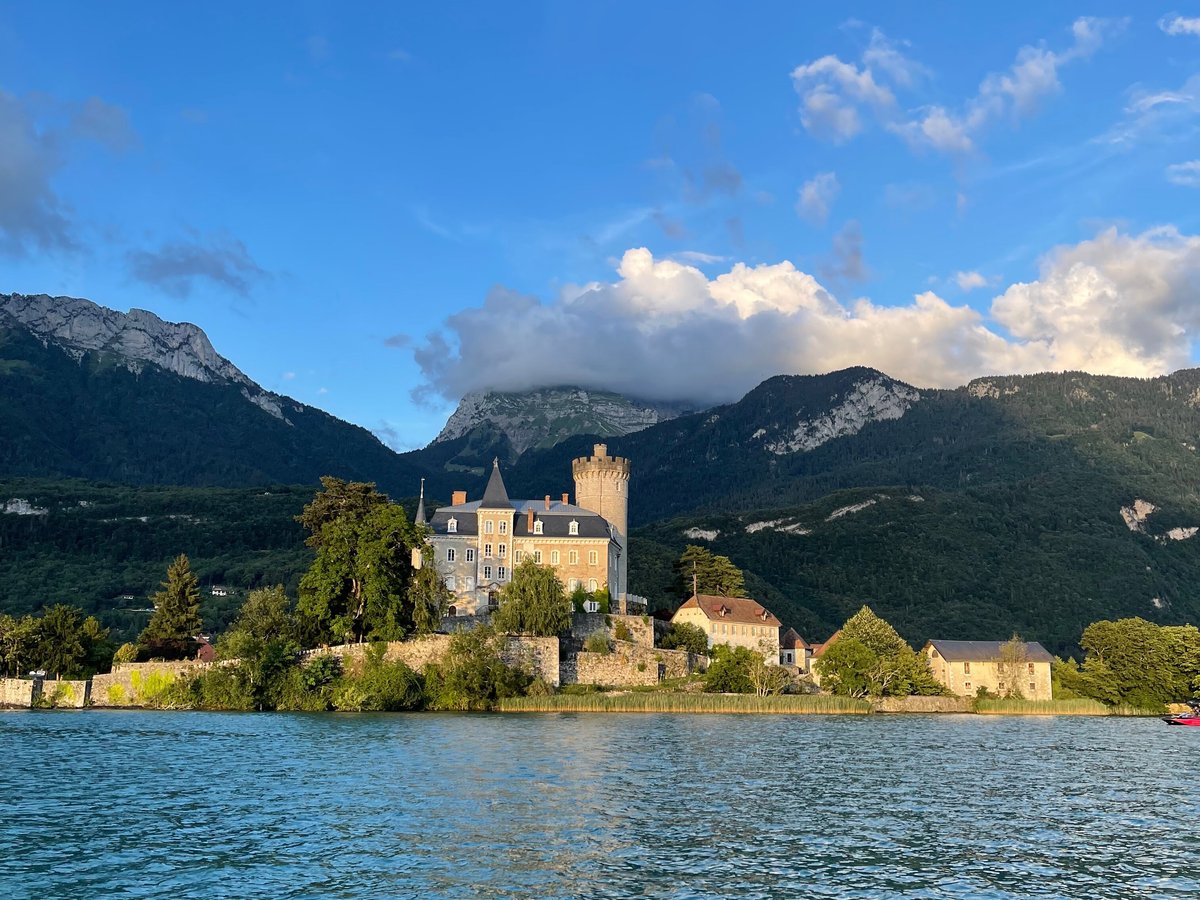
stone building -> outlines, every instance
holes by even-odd
[[[438,508],[426,524],[423,499],[417,513],[417,522],[430,526],[435,566],[454,596],[453,607],[456,615],[476,615],[496,606],[500,589],[511,579],[512,569],[527,558],[552,567],[569,592],[581,587],[588,591],[608,589],[615,611],[627,612],[631,603],[627,591],[627,519],[630,464],[626,458],[609,456],[605,444],[595,444],[593,455],[574,459],[572,466],[577,501],[572,505],[568,494],[535,500],[509,499],[497,459],[480,500],[468,501],[466,491],[454,491],[451,505]]]
[[[795,666],[803,673],[807,673],[811,670],[812,646],[796,632],[794,628],[789,628],[780,639],[780,665]]]
[[[1002,696],[1017,692],[1027,700],[1052,700],[1051,675],[1052,655],[1038,642],[1023,643],[1015,654],[1005,650],[1008,641],[960,641],[930,640],[922,650],[928,656],[934,677],[956,694],[962,696],[975,696],[981,687]]]
[[[721,644],[746,647],[762,654],[769,662],[778,664],[780,660],[780,620],[758,602],[747,598],[735,598],[705,595],[694,595],[677,609],[671,619],[671,623],[682,622],[700,627],[707,634],[709,648]]]

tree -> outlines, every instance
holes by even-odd
[[[425,565],[413,575],[409,590],[409,599],[412,611],[413,631],[417,634],[428,634],[437,631],[441,626],[441,620],[447,613],[452,596],[434,565]],[[426,559],[432,559],[432,554],[427,554]]]
[[[759,642],[759,647],[749,664],[747,674],[755,693],[760,696],[776,695],[783,692],[792,681],[788,672],[778,664],[778,659],[771,659],[770,654],[778,652],[765,640]]]
[[[727,557],[715,555],[710,549],[690,544],[674,565],[675,573],[675,594],[685,600],[693,595],[693,585],[696,593],[717,596],[742,597],[745,593],[743,573]]]
[[[755,652],[744,646],[732,647],[726,643],[712,647],[711,662],[705,675],[704,691],[712,693],[753,693],[756,689],[750,678],[751,669],[755,664]]]
[[[441,662],[425,668],[426,688],[431,708],[449,710],[490,709],[496,700],[521,695],[532,681],[531,675],[505,663],[501,656],[505,639],[492,628],[484,626],[454,634],[450,641],[446,656]]]
[[[900,636],[892,626],[865,605],[844,624],[839,638],[825,650],[817,665],[823,688],[835,693],[850,696],[897,696],[941,693],[943,688],[933,677],[927,658],[922,654],[917,654]]]
[[[315,549],[322,545],[322,529],[329,523],[339,519],[362,520],[373,510],[390,502],[388,496],[377,491],[375,483],[349,482],[330,476],[322,476],[320,480],[323,488],[295,519],[311,533],[306,543]]]
[[[1010,640],[1004,643],[1000,649],[1000,656],[997,667],[998,679],[998,693],[1003,697],[1022,698],[1023,694],[1020,686],[1026,672],[1028,661],[1028,652],[1027,645],[1015,632]]]
[[[26,615],[19,618],[9,615],[0,615],[0,674],[16,677],[21,677],[34,664],[38,651],[38,623],[32,616]]]
[[[1140,618],[1127,618],[1114,621],[1104,620],[1093,623],[1084,630],[1080,643],[1086,655],[1078,674],[1080,683],[1077,688],[1090,697],[1112,704],[1125,703],[1145,708],[1157,708],[1166,703],[1187,699],[1194,695],[1196,678],[1200,675],[1200,630],[1193,626],[1159,626]]]
[[[200,599],[198,581],[192,572],[187,555],[180,555],[168,566],[167,579],[161,584],[161,589],[152,599],[156,610],[138,639],[138,643],[149,651],[150,655],[178,659],[190,656],[195,646],[195,638],[202,629],[199,607]]]
[[[664,649],[681,649],[697,655],[706,655],[708,651],[708,636],[702,628],[692,623],[678,622],[672,623],[660,641],[660,646]]]
[[[313,641],[399,640],[415,626],[409,588],[413,577],[412,550],[422,544],[416,527],[408,522],[402,507],[388,502],[363,503],[359,497],[341,516],[329,518],[327,504],[320,504],[319,531],[309,540],[317,552],[312,565],[301,580],[297,613],[307,637]]]
[[[571,623],[572,605],[552,567],[540,565],[528,558],[513,570],[511,581],[502,588],[499,607],[493,615],[492,624],[501,632],[549,636],[555,636],[569,630]]]

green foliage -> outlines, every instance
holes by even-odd
[[[705,675],[704,691],[711,693],[755,693],[755,688],[750,676],[752,670],[757,664],[755,660],[756,654],[748,648],[740,646],[734,647],[720,643],[712,648],[710,664]]]
[[[708,637],[702,628],[692,623],[679,622],[672,623],[660,641],[660,646],[664,649],[682,649],[698,655],[705,655],[708,651]]]
[[[840,637],[827,647],[817,663],[822,688],[836,694],[855,697],[876,696],[902,696],[914,694],[940,694],[944,689],[933,677],[927,658],[910,647],[889,623],[874,614],[870,607],[864,606],[842,626]]]
[[[137,661],[138,657],[138,649],[136,645],[132,643],[124,643],[115,652],[112,661],[114,665],[119,664],[129,664]]]
[[[9,675],[19,677],[32,670],[43,670],[52,677],[85,678],[108,668],[113,652],[107,631],[95,617],[87,616],[77,607],[60,604],[48,608],[41,617],[0,615],[0,676]]]
[[[602,630],[598,630],[589,635],[584,644],[584,649],[588,652],[603,655],[607,655],[611,652],[610,643],[607,634]]]
[[[531,675],[505,663],[501,655],[504,638],[492,628],[481,627],[456,633],[451,640],[447,658],[440,664],[427,667],[425,673],[429,708],[447,710],[479,710],[492,708],[498,700],[521,695],[532,681]]]
[[[153,599],[155,610],[148,624],[139,637],[138,642],[150,656],[171,659],[182,659],[191,656],[196,645],[195,639],[202,627],[199,611],[200,596],[198,582],[191,570],[187,555],[180,554],[168,567],[167,578]]]
[[[1146,709],[1154,709],[1200,695],[1200,630],[1193,626],[1160,626],[1136,617],[1113,621],[1105,620],[1092,623],[1084,630],[1081,641],[1086,654],[1082,666],[1058,661],[1052,668],[1052,676],[1065,693],[1095,699],[1110,705],[1123,704]]]
[[[528,558],[513,569],[511,581],[501,590],[499,609],[492,616],[492,623],[500,632],[546,636],[555,636],[570,629],[572,604],[565,594],[563,586],[552,567],[540,565]]]
[[[675,578],[674,594],[682,600],[693,595],[693,585],[699,594],[734,597],[741,597],[745,595],[744,577],[742,571],[732,563],[728,557],[716,555],[707,548],[690,544],[674,564]]]
[[[375,491],[373,485],[349,484],[333,478],[323,478],[324,491],[318,493],[299,518],[314,529],[308,543],[316,549],[316,557],[300,584],[300,599],[297,610],[303,633],[310,642],[353,642],[357,640],[397,640],[413,630],[412,550],[422,546],[422,537],[417,528],[409,522],[403,509]]]
[[[614,639],[628,642],[633,640],[632,634],[627,624],[623,621],[618,621],[613,628],[613,635]]]
[[[413,632],[418,635],[434,633],[440,629],[442,618],[447,614],[452,595],[432,563],[425,565],[414,574],[409,590],[409,599],[412,610]],[[432,559],[432,554],[428,554],[427,558]]]
[[[387,662],[383,657],[386,644],[372,649],[361,672],[353,676],[341,678],[334,688],[332,698],[332,708],[341,711],[394,711],[415,710],[423,707],[425,696],[425,687],[423,677],[401,661]]]

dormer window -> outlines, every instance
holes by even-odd
[[[540,520],[536,520],[533,525],[533,534],[538,535],[543,535],[543,522]]]
[[[579,532],[579,528],[577,520],[572,520],[569,524],[569,528],[568,533],[572,536],[577,536]]]
[[[454,518],[450,518],[447,522],[447,533],[457,533],[457,520]]]

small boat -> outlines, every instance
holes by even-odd
[[[1188,701],[1187,705],[1191,708],[1191,712],[1166,716],[1162,718],[1168,725],[1195,726],[1200,726],[1200,701]]]

